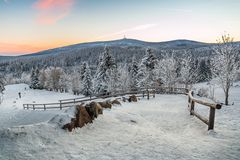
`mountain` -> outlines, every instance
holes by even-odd
[[[54,54],[63,53],[75,50],[77,49],[77,50],[85,48],[103,47],[107,46],[112,47],[127,47],[131,46],[138,47],[142,47],[146,48],[148,47],[156,49],[183,49],[194,48],[205,47],[211,45],[211,44],[194,41],[188,40],[177,40],[162,42],[147,42],[134,39],[128,39],[124,38],[124,39],[109,41],[105,41],[93,42],[76,44],[68,46],[66,46],[58,48],[51,49],[35,53],[21,56],[37,56],[41,55]]]
[[[41,69],[50,66],[58,66],[64,68],[70,72],[74,67],[78,67],[84,62],[88,62],[93,68],[97,65],[99,58],[100,54],[104,52],[105,45],[109,47],[111,53],[119,65],[126,65],[130,63],[134,55],[139,62],[145,54],[147,48],[152,48],[156,57],[161,58],[163,54],[169,54],[173,53],[177,56],[180,56],[184,54],[187,49],[197,60],[206,59],[210,59],[212,54],[212,47],[217,44],[204,43],[195,41],[185,40],[177,40],[162,42],[148,42],[132,39],[121,39],[119,40],[107,41],[84,43],[76,44],[72,45],[43,51],[27,55],[16,56],[12,57],[0,57],[0,69],[6,73],[13,73],[16,75],[20,75],[24,72],[29,72],[33,67],[37,66]],[[240,46],[240,42],[235,42],[236,45]]]

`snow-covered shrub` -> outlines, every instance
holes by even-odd
[[[197,94],[198,96],[203,97],[204,97],[208,98],[209,96],[208,91],[210,91],[206,88],[205,88],[201,87],[203,88],[198,89]]]

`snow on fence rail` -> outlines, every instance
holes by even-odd
[[[188,106],[190,113],[190,115],[194,115],[195,116],[203,122],[208,125],[208,130],[213,130],[214,128],[215,114],[215,110],[217,109],[221,109],[222,105],[220,104],[215,103],[211,103],[200,100],[193,97],[194,92],[192,91],[191,90],[188,94]],[[200,105],[208,106],[210,109],[209,115],[209,119],[206,118],[202,116],[195,111],[194,112],[195,103],[202,104]]]
[[[107,93],[99,94],[94,96],[84,97],[75,98],[71,99],[67,99],[59,100],[59,103],[55,103],[37,104],[23,104],[23,109],[31,109],[35,110],[39,109],[41,110],[54,109],[58,109],[62,110],[64,108],[68,108],[73,106],[77,104],[81,104],[87,101],[90,101],[98,99],[103,99],[113,97],[117,97],[132,94],[136,94],[137,97],[142,97],[144,98],[146,96],[148,100],[152,94],[152,97],[155,97],[155,90],[149,89],[145,90],[137,91],[132,91],[124,92],[113,94],[105,94]]]

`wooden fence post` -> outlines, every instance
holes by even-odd
[[[33,103],[33,110],[35,110],[35,105]]]
[[[190,102],[190,115],[195,115],[191,112],[194,111],[195,102],[191,99]],[[192,90],[190,94],[193,96],[194,94],[194,92]]]
[[[145,92],[143,90],[143,94],[142,96],[144,99],[145,94],[144,96]]]
[[[210,108],[209,119],[208,130],[213,130],[214,128],[215,112],[215,108]]]
[[[149,90],[147,88],[147,98],[149,101]]]
[[[62,103],[60,101],[60,110],[62,110]]]
[[[153,93],[153,98],[155,98],[155,92],[156,92],[154,88]]]
[[[44,103],[44,110],[46,110],[46,105]]]

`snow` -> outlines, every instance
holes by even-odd
[[[235,160],[239,159],[240,147],[240,101],[237,97],[240,93],[240,88],[236,86],[231,90],[237,99],[233,106],[225,106],[220,110],[216,111],[215,131],[207,131],[207,126],[195,117],[190,116],[187,107],[187,97],[183,95],[158,95],[150,100],[142,99],[136,103],[124,103],[120,106],[115,106],[110,110],[104,110],[104,114],[99,116],[93,123],[86,126],[71,133],[62,130],[59,125],[73,116],[73,108],[60,111],[59,110],[43,111],[33,111],[23,110],[21,104],[29,102],[29,98],[37,103],[50,102],[55,102],[60,99],[70,98],[75,96],[68,94],[34,90],[30,90],[25,84],[7,86],[4,99],[4,103],[0,105],[0,160],[16,159],[20,160],[24,159],[72,159],[102,159],[106,160],[111,159],[149,159],[153,160],[158,159],[166,160],[175,159],[193,160],[202,159],[210,160],[217,159],[226,159]],[[23,99],[16,99],[19,90],[23,93]],[[209,109],[202,107],[207,111]]]

